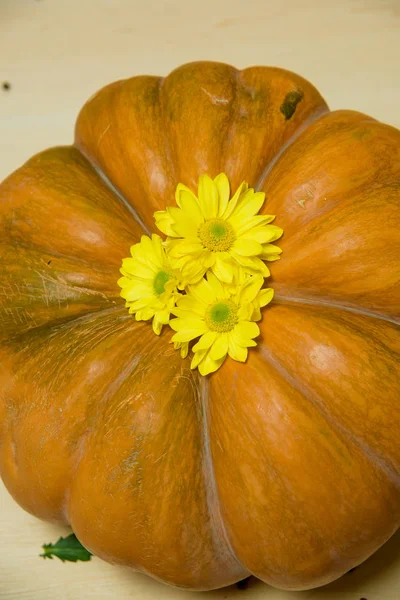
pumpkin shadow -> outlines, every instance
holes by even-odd
[[[368,559],[352,571],[346,574],[339,579],[329,584],[318,589],[317,593],[313,597],[314,600],[324,600],[330,598],[336,599],[341,598],[344,593],[354,593],[356,598],[360,590],[368,590],[374,587],[372,583],[378,579],[383,580],[389,571],[400,572],[400,530],[398,530],[385,544]],[[396,563],[397,569],[392,568]]]
[[[334,600],[354,594],[354,598],[358,598],[375,587],[373,581],[384,579],[388,571],[400,571],[400,530],[370,558],[361,565],[332,583],[317,589],[297,592],[291,592],[274,589],[252,576],[241,585],[236,584],[217,590],[199,593],[169,586],[154,580],[144,574],[132,571],[122,567],[113,567],[120,570],[119,577],[124,578],[128,586],[132,588],[132,594],[136,597],[141,597],[141,591],[145,597],[153,599],[160,598],[164,600],[192,600],[204,598],[204,600],[251,600],[251,598],[266,598],[271,597],[275,600],[286,600],[290,598],[294,600],[305,600],[312,597],[313,600]],[[393,565],[397,563],[398,568],[393,570]]]

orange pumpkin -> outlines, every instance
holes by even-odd
[[[74,146],[52,148],[32,158],[0,186],[1,277],[0,294],[0,476],[20,506],[42,519],[70,524],[83,545],[105,560],[137,569],[169,584],[201,590],[223,587],[251,573],[278,588],[303,589],[327,584],[367,558],[397,530],[400,518],[400,382],[398,366],[399,336],[400,178],[400,132],[354,111],[330,111],[317,90],[301,77],[277,68],[254,67],[240,71],[220,63],[192,63],[175,70],[166,78],[140,76],[109,85],[91,98],[78,116]],[[135,321],[124,307],[117,284],[121,262],[142,233],[154,229],[153,213],[171,203],[178,181],[196,189],[200,174],[226,172],[234,189],[243,180],[266,193],[265,211],[277,215],[276,224],[284,229],[282,260],[272,265],[273,303],[263,312],[262,339],[243,365],[228,359],[218,372],[204,379],[170,345],[170,331],[155,337],[149,324]]]

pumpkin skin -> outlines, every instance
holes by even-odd
[[[278,588],[301,590],[327,584],[366,559],[398,529],[400,518],[400,379],[399,374],[400,132],[354,111],[330,111],[315,87],[297,75],[277,68],[256,67],[238,71],[226,64],[204,62],[185,65],[164,78],[139,76],[107,86],[88,101],[78,117],[74,146],[50,149],[34,157],[0,185],[0,273],[0,475],[19,505],[39,518],[70,525],[86,548],[106,561],[135,568],[169,584],[197,590],[217,589],[251,574]],[[243,180],[266,193],[265,212],[277,215],[276,224],[284,228],[282,259],[271,266],[275,300],[263,313],[259,343],[244,365],[228,359],[218,372],[203,379],[172,349],[168,328],[157,338],[148,323],[136,322],[124,307],[117,284],[121,262],[141,235],[154,230],[153,212],[173,203],[175,186],[180,181],[195,190],[202,172],[214,177],[223,170],[234,188]]]

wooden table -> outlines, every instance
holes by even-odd
[[[69,143],[72,139],[75,116],[83,103],[96,89],[113,80],[139,73],[166,74],[181,62],[202,59],[226,61],[240,67],[256,64],[276,65],[299,72],[317,86],[333,108],[354,108],[400,128],[400,0],[217,0],[70,0],[66,2],[51,0],[0,0],[0,180],[33,154],[48,146]],[[0,483],[0,600],[70,600],[178,599],[201,598],[198,594],[168,588],[145,577],[94,559],[89,563],[69,564],[39,560],[40,546],[66,532],[28,516],[14,503]],[[400,596],[400,537],[399,533],[359,569],[327,587],[309,592],[291,593],[277,591],[257,581],[252,582],[247,592],[232,588],[203,595],[208,600],[237,598],[279,600],[360,600],[398,600]]]

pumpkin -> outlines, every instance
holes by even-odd
[[[0,188],[1,269],[0,472],[7,489],[24,509],[42,519],[70,525],[84,546],[106,561],[136,569],[169,584],[197,590],[220,588],[252,574],[275,587],[300,590],[327,584],[367,558],[397,530],[400,519],[400,387],[399,372],[400,132],[356,111],[330,111],[318,91],[303,78],[279,68],[254,67],[239,71],[223,63],[197,62],[178,68],[167,77],[140,76],[108,85],[89,100],[78,117],[74,145],[50,149],[35,156],[3,182]],[[200,174],[216,175],[224,170],[234,189],[244,180],[267,195],[266,208],[284,230],[281,260],[271,266],[275,299],[262,315],[261,339],[244,365],[228,359],[218,372],[203,378],[170,345],[171,331],[155,337],[148,323],[135,321],[125,308],[117,284],[121,262],[143,233],[154,231],[153,213],[171,203],[178,181],[195,190]]]

